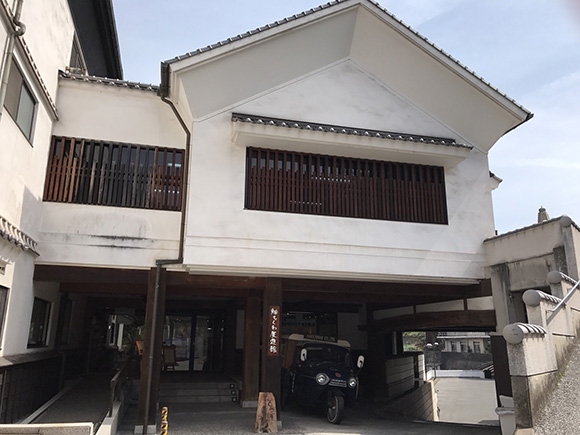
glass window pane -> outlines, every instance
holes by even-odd
[[[8,112],[9,112],[13,119],[17,119],[18,104],[23,80],[20,72],[16,66],[14,62],[11,65],[10,72],[6,94],[5,102],[4,104]]]
[[[32,131],[32,126],[34,114],[34,110],[35,102],[32,95],[27,86],[23,83],[21,90],[20,99],[16,120],[26,137],[30,139]]]

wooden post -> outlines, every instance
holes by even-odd
[[[384,332],[373,332],[374,308],[372,304],[367,304],[367,331],[368,347],[369,351],[368,356],[368,364],[373,382],[371,388],[372,393],[375,399],[380,398],[387,395],[387,384],[385,368],[386,358],[386,345]]]
[[[165,269],[161,268],[159,286],[156,297],[156,286],[157,268],[151,268],[149,272],[146,314],[145,321],[144,348],[141,371],[137,426],[134,433],[147,433],[148,428],[152,426],[155,431],[156,421],[156,407],[158,399],[159,382],[161,366],[161,348],[165,307],[166,274]],[[155,319],[155,328],[153,326]]]
[[[264,291],[263,306],[262,329],[262,355],[261,392],[270,392],[274,394],[278,419],[280,419],[281,379],[281,358],[279,350],[279,340],[282,300],[282,287],[280,279],[273,278],[269,278]],[[273,338],[277,338],[278,342],[274,344]],[[278,326],[274,325],[277,320]]]
[[[244,335],[243,376],[242,407],[248,407],[257,406],[259,387],[260,343],[260,297],[248,297],[246,300],[245,320]]]
[[[236,366],[236,344],[237,322],[237,306],[233,306],[226,309],[225,315],[223,344],[224,360],[224,373],[230,375],[234,375]]]

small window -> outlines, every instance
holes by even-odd
[[[460,345],[460,349],[462,353],[466,353],[468,351],[467,344],[466,342],[461,342]]]
[[[71,56],[69,64],[69,71],[73,73],[82,74],[86,74],[86,66],[80,45],[75,34],[75,38],[73,39],[73,43],[71,52]]]
[[[50,312],[50,302],[35,297],[33,308],[28,341],[28,347],[42,347],[47,345],[47,336]]]
[[[1,343],[3,328],[7,305],[8,299],[8,288],[1,286],[0,287],[0,343]]]
[[[474,342],[473,344],[473,348],[475,353],[481,353],[481,347],[479,342]]]
[[[8,112],[15,121],[27,138],[30,139],[32,135],[32,129],[36,102],[29,87],[25,82],[21,72],[14,62],[11,65],[5,102],[5,106]]]

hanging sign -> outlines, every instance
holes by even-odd
[[[279,347],[280,339],[279,341],[280,331],[280,306],[269,306],[269,315],[268,344],[268,349],[267,356],[279,356]]]

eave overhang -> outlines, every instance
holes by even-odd
[[[232,117],[232,141],[239,146],[269,148],[305,152],[313,152],[344,156],[433,165],[447,167],[453,167],[468,157],[473,147],[467,145],[456,143],[454,139],[351,127],[323,124],[314,122],[300,121],[234,113]]]
[[[38,252],[36,250],[37,242],[23,232],[15,225],[11,223],[6,219],[0,215],[0,261],[7,263],[13,263],[16,257],[22,252],[28,252],[38,256]]]

